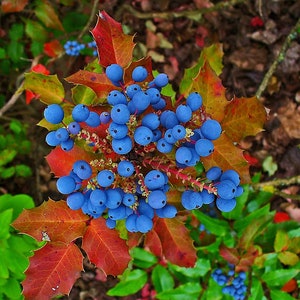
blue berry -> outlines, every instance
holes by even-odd
[[[81,192],[75,192],[69,195],[68,196],[66,200],[68,207],[73,210],[77,210],[81,208],[83,205],[85,201],[85,198]]]
[[[145,215],[139,215],[136,220],[136,227],[137,231],[144,233],[146,233],[151,230],[153,226],[153,222],[152,219]]]
[[[112,209],[110,209],[108,211],[108,215],[109,219],[115,220],[119,220],[127,218],[126,217],[126,209],[124,205],[121,205],[116,208]]]
[[[202,125],[200,129],[204,137],[210,140],[215,140],[219,138],[221,134],[222,130],[221,126],[219,122],[215,120],[206,120]]]
[[[161,110],[165,108],[166,106],[166,102],[162,97],[157,103],[153,104],[151,104],[154,109],[157,110]]]
[[[123,124],[118,124],[114,122],[111,122],[108,129],[109,134],[115,139],[121,139],[127,136],[128,130],[128,129],[127,125]]]
[[[70,138],[68,140],[61,142],[61,146],[62,150],[67,151],[71,151],[69,150],[73,149],[74,145],[74,140]]]
[[[160,124],[160,121],[158,115],[154,113],[151,113],[147,114],[143,117],[141,125],[148,127],[149,129],[154,130],[158,128]]]
[[[90,201],[93,206],[101,206],[106,204],[107,198],[105,191],[98,189],[96,189],[92,191],[90,195]]]
[[[122,202],[124,205],[129,207],[133,205],[134,203],[135,205],[136,200],[134,195],[130,193],[126,193],[123,195]]]
[[[75,122],[71,122],[67,127],[71,135],[72,134],[77,135],[81,129],[81,127],[79,123],[74,121]]]
[[[113,139],[112,142],[112,148],[115,153],[120,154],[125,154],[129,153],[132,149],[132,147],[133,147],[131,138],[128,135],[121,139]]]
[[[175,144],[177,140],[175,138],[172,133],[172,129],[167,129],[164,135],[164,137],[167,142],[171,144]]]
[[[193,156],[191,150],[187,147],[182,147],[184,146],[180,147],[176,150],[175,157],[176,161],[180,163],[181,164],[187,164],[191,161]]]
[[[167,142],[165,138],[162,138],[157,141],[157,150],[162,153],[168,153],[172,151],[173,147],[173,145]]]
[[[133,84],[128,86],[127,85],[126,92],[127,96],[131,99],[132,99],[134,95],[138,92],[142,91],[142,88],[137,84]]]
[[[213,202],[215,198],[215,195],[213,193],[209,193],[206,189],[203,189],[200,193],[200,194],[202,198],[203,204],[209,204]]]
[[[202,102],[203,102],[202,98],[200,94],[196,92],[192,92],[187,98],[186,100],[186,104],[190,107],[192,111],[196,111],[197,110],[202,106]]]
[[[223,172],[220,178],[221,181],[225,180],[229,180],[232,181],[237,187],[240,183],[240,178],[238,173],[234,170],[227,170]]]
[[[211,155],[214,149],[214,146],[212,142],[210,140],[206,139],[199,139],[195,144],[195,149],[199,156],[205,157]]]
[[[78,122],[82,122],[87,120],[89,116],[90,112],[87,106],[83,104],[78,104],[73,108],[72,112],[72,116],[74,120],[74,121]]]
[[[139,200],[138,213],[141,215],[145,215],[151,219],[153,219],[154,215],[154,210],[148,203],[147,204],[145,200],[141,199]]]
[[[212,180],[210,181],[215,181],[219,179],[222,173],[222,172],[221,168],[220,168],[216,166],[214,167],[212,167],[207,171],[206,175],[207,179]]]
[[[113,107],[111,111],[111,119],[116,123],[121,124],[125,124],[129,121],[130,117],[130,112],[126,104],[118,104],[114,106]]]
[[[108,218],[106,220],[106,226],[110,229],[114,229],[116,226],[116,221],[112,219]]]
[[[183,192],[181,196],[181,202],[183,207],[188,210],[192,210],[198,208],[200,208],[203,204],[202,198],[199,192],[189,191],[191,190],[187,190]]]
[[[190,107],[186,105],[180,104],[176,109],[176,115],[179,122],[185,123],[191,120],[192,116],[192,111]]]
[[[93,112],[91,111],[88,118],[85,121],[86,124],[91,127],[97,127],[101,124],[100,117],[96,112]]]
[[[135,109],[139,112],[141,112],[147,109],[150,104],[150,96],[143,91],[138,91],[140,92],[135,93],[133,97],[132,98],[131,102]]]
[[[172,134],[176,141],[184,138],[186,134],[186,130],[183,126],[179,124],[180,125],[175,125],[172,129]]]
[[[163,173],[157,170],[151,170],[146,174],[144,178],[144,182],[147,188],[151,190],[159,189],[160,188],[164,186],[165,182],[165,178]]]
[[[125,177],[129,177],[133,174],[135,170],[134,166],[130,161],[124,160],[125,161],[120,161],[117,168],[117,171],[119,175]]]
[[[114,173],[112,171],[104,169],[105,170],[100,171],[97,175],[97,180],[98,184],[102,187],[108,187],[114,182],[115,176],[114,178]]]
[[[57,128],[55,135],[58,141],[59,140],[60,142],[64,142],[68,140],[69,138],[69,133],[67,129],[63,127],[58,129]]]
[[[235,196],[236,190],[237,189],[235,184],[232,181],[228,180],[224,180],[222,181],[216,185],[217,189],[218,196],[225,199],[231,199]]]
[[[63,176],[59,178],[58,179],[56,183],[57,188],[60,193],[65,194],[70,194],[75,191],[76,187],[76,183],[74,178],[70,176]]]
[[[130,232],[136,232],[138,231],[136,225],[136,221],[138,216],[135,214],[131,214],[131,215],[127,217],[125,223],[126,229]]]
[[[168,204],[165,205],[165,206],[161,208],[156,210],[156,214],[161,218],[174,218],[177,214],[177,210],[175,206]]]
[[[161,95],[158,89],[154,88],[150,88],[146,90],[145,93],[150,96],[150,102],[152,105],[157,104],[158,104],[161,99]]]
[[[102,112],[100,115],[100,120],[102,124],[106,124],[110,122],[111,119],[110,114],[111,113],[106,112]]]
[[[134,133],[134,138],[135,142],[139,144],[140,145],[145,146],[151,143],[153,139],[153,134],[151,130],[148,127],[144,126],[139,126],[141,127],[137,127]]]
[[[154,190],[153,192],[152,190],[148,197],[148,203],[151,207],[155,209],[159,209],[165,206],[167,202],[167,197],[165,193],[163,191],[159,190]]]
[[[145,80],[148,76],[148,72],[146,68],[142,66],[138,66],[134,68],[132,74],[132,79],[137,82],[141,82]]]
[[[110,105],[125,104],[127,104],[127,100],[125,95],[121,92],[117,90],[114,90],[110,92],[107,97],[107,100]]]
[[[164,73],[161,73],[157,75],[154,80],[154,84],[158,87],[163,87],[167,85],[169,81],[168,75]]]
[[[123,69],[120,65],[116,64],[112,64],[107,67],[105,72],[107,77],[110,78],[108,79],[114,83],[116,83],[122,81],[123,79],[124,70]]]
[[[107,208],[112,209],[114,209],[120,206],[122,202],[122,195],[118,189],[107,189],[106,191],[107,199],[106,204],[105,204]]]
[[[61,143],[60,140],[57,139],[56,135],[56,131],[50,131],[46,136],[46,143],[50,146],[56,146],[60,144]]]
[[[84,180],[89,179],[92,175],[92,169],[89,163],[83,160],[77,160],[73,165],[73,171],[80,179]]]
[[[64,112],[61,106],[57,104],[52,104],[48,106],[47,106],[45,110],[44,111],[44,116],[46,120],[50,123],[55,124],[57,124],[61,123],[64,117]]]

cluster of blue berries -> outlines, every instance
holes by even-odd
[[[97,56],[96,43],[95,41],[90,42],[86,44],[80,43],[78,41],[74,40],[68,40],[64,45],[65,53],[70,56],[78,56],[82,50],[86,48],[87,47],[93,49],[93,56]]]
[[[221,269],[216,269],[212,274],[212,278],[219,284],[217,285],[223,286],[222,291],[225,294],[230,295],[236,300],[244,300],[247,289],[247,288],[245,284],[246,277],[246,273],[244,272],[235,273],[233,266],[232,265],[227,273],[226,273]]]
[[[96,218],[104,215],[108,228],[115,228],[117,220],[124,220],[128,231],[145,233],[152,229],[154,216],[165,218],[174,218],[178,209],[168,203],[167,194],[171,185],[168,177],[175,176],[186,182],[186,190],[182,192],[181,201],[183,208],[190,210],[199,208],[204,204],[211,204],[216,200],[217,207],[222,211],[231,211],[236,205],[235,198],[243,192],[238,174],[232,170],[223,171],[216,166],[207,171],[207,181],[201,182],[181,172],[186,168],[195,166],[204,157],[211,155],[214,150],[213,141],[219,138],[222,132],[220,123],[210,118],[201,119],[202,105],[202,96],[196,92],[189,94],[184,103],[177,104],[175,110],[168,109],[168,103],[161,93],[161,89],[169,83],[167,74],[160,73],[152,80],[148,80],[150,74],[144,66],[136,66],[131,73],[132,80],[128,83],[123,83],[124,70],[119,64],[111,64],[106,69],[106,75],[115,87],[107,96],[107,102],[111,107],[109,112],[96,113],[83,104],[77,104],[72,110],[73,121],[66,125],[64,121],[64,110],[59,104],[49,105],[44,112],[45,119],[52,124],[62,124],[61,128],[49,132],[46,137],[46,142],[51,146],[60,146],[65,151],[71,150],[76,140],[83,137],[94,152],[96,146],[99,159],[89,162],[78,160],[69,175],[58,178],[57,187],[62,194],[67,195],[67,203],[71,209],[81,209],[84,213]],[[93,129],[101,129],[103,124],[107,124],[104,138],[98,138]],[[107,159],[107,154],[115,154],[114,159]],[[90,126],[88,132],[82,128],[84,124]],[[92,140],[87,137],[97,137]]]

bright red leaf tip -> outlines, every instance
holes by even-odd
[[[42,248],[36,251],[33,257],[30,258],[30,263],[29,267],[25,273],[26,277],[22,283],[23,287],[23,292],[25,299],[36,300],[48,300],[57,295],[66,294],[68,295],[76,279],[80,277],[80,273],[83,269],[82,263],[83,259],[82,253],[76,245],[72,243],[67,245],[64,243],[48,243]]]
[[[291,220],[290,216],[285,212],[276,212],[275,216],[274,217],[274,223],[278,223],[285,222]]]

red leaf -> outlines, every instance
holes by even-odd
[[[59,177],[64,176],[69,174],[72,169],[73,164],[79,159],[89,161],[92,159],[92,154],[86,151],[80,147],[75,145],[73,149],[67,152],[62,150],[61,147],[57,147],[52,150],[46,157],[46,159],[49,165],[51,170],[55,175]]]
[[[100,74],[84,70],[81,70],[77,72],[66,78],[64,79],[70,83],[84,85],[90,88],[96,93],[97,97],[101,98],[105,98],[111,90],[115,89],[116,88],[110,81],[105,74]]]
[[[53,242],[60,242],[69,243],[74,240],[83,235],[87,225],[86,224],[88,217],[78,210],[78,211],[71,210],[67,205],[65,201],[54,201],[50,199],[38,207],[28,210],[24,210],[16,220],[12,224],[12,226],[21,232],[30,235],[39,241],[46,240]]]
[[[132,59],[132,55],[133,49],[135,45],[133,42],[133,36],[128,35],[124,34],[121,24],[116,21],[112,18],[104,11],[99,14],[96,26],[91,30],[91,32],[97,45],[99,56],[100,64],[105,67],[111,64],[116,63],[124,67],[128,65]]]
[[[158,257],[162,257],[163,255],[163,250],[161,241],[156,231],[154,230],[152,230],[146,234],[145,239],[144,246],[146,250],[148,250]]]
[[[296,290],[297,288],[297,281],[293,278],[287,282],[281,289],[281,290],[285,292],[290,293]]]
[[[69,294],[70,291],[76,279],[80,277],[80,273],[83,269],[82,265],[83,257],[78,247],[72,243],[67,245],[63,243],[48,243],[42,248],[36,251],[33,257],[30,258],[30,263],[29,267],[25,273],[26,277],[22,283],[23,287],[23,292],[25,299],[36,300],[49,300],[56,295],[63,294]]]
[[[1,10],[5,13],[18,12],[22,11],[27,4],[28,4],[28,0],[2,0],[1,6]]]
[[[285,222],[291,220],[290,216],[287,213],[283,212],[276,212],[275,216],[274,217],[274,223],[278,223]]]
[[[197,258],[196,251],[193,245],[193,242],[186,227],[185,227],[184,223],[175,218],[171,219],[164,219],[158,218],[155,223],[154,228],[160,240],[162,245],[163,253],[167,260],[174,264],[185,267],[194,267]]]
[[[54,40],[47,43],[45,43],[43,49],[44,49],[44,53],[50,57],[58,57],[63,52],[63,48],[59,41],[58,40]]]
[[[239,256],[238,252],[236,248],[228,248],[227,246],[223,245],[221,245],[219,251],[220,255],[229,263],[235,265],[237,265],[239,261]]]
[[[95,264],[99,268],[100,268],[108,275],[112,275],[116,276],[122,274],[125,269],[126,269],[131,258],[128,251],[128,246],[126,245],[126,241],[120,238],[118,232],[110,229],[106,226],[104,218],[99,218],[97,219],[93,219],[87,229],[83,237],[82,243],[82,247],[87,254],[91,262]]]

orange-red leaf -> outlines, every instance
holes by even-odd
[[[116,276],[122,274],[125,269],[126,269],[131,258],[128,251],[128,247],[125,240],[121,239],[117,231],[108,228],[105,223],[105,219],[101,218],[93,219],[87,229],[83,237],[82,243],[82,247],[87,254],[91,262],[95,264],[99,268],[103,270],[107,275],[112,275]]]
[[[239,257],[238,250],[235,248],[230,248],[224,245],[221,245],[219,249],[219,252],[222,257],[229,263],[235,265],[237,265],[240,259]]]
[[[28,0],[2,0],[1,6],[1,10],[5,13],[18,12],[22,11],[27,4],[28,4]]]
[[[151,252],[156,256],[161,258],[163,255],[163,250],[161,241],[156,231],[154,230],[152,230],[146,234],[145,239],[144,245],[145,249],[150,251]]]
[[[208,157],[202,157],[201,160],[206,170],[214,166],[219,166],[222,170],[226,170],[231,169],[236,170],[239,174],[243,183],[250,182],[249,168],[248,163],[245,159],[243,155],[243,150],[236,147],[226,134],[222,134],[220,138],[214,141],[214,152]]]
[[[54,201],[50,199],[39,206],[29,210],[24,210],[16,220],[12,224],[12,226],[21,232],[29,235],[40,241],[45,240],[53,242],[60,242],[69,243],[79,237],[83,236],[86,229],[88,217],[80,211],[71,210],[67,205],[65,201]]]
[[[203,100],[203,105],[205,106],[205,110],[208,115],[220,122],[224,116],[224,108],[228,105],[228,101],[225,96],[225,89],[220,78],[216,74],[211,67],[207,61],[204,65],[200,70],[198,74],[193,81],[192,91],[197,91],[202,96]]]
[[[155,223],[154,228],[158,235],[162,245],[163,253],[167,260],[174,264],[185,267],[194,267],[197,258],[196,251],[193,245],[193,242],[190,236],[188,231],[183,222],[182,222],[176,218],[170,219],[164,219],[158,218]]]
[[[133,36],[128,35],[124,34],[121,24],[112,18],[103,10],[99,15],[96,26],[91,30],[91,32],[96,42],[99,56],[100,64],[105,67],[111,64],[116,63],[123,67],[127,66],[132,59],[132,54],[134,46],[133,40]]]
[[[84,70],[81,70],[77,72],[66,78],[64,79],[70,83],[84,85],[90,88],[96,93],[97,97],[101,98],[105,98],[111,90],[115,89],[116,88],[110,81],[105,74],[100,74]]]
[[[82,265],[83,257],[78,247],[72,243],[67,245],[63,243],[48,243],[42,248],[36,251],[33,257],[30,258],[30,263],[29,267],[25,273],[26,277],[22,283],[23,287],[23,292],[25,299],[32,300],[49,300],[56,295],[65,294],[69,294],[70,291],[76,279],[80,277],[80,273],[83,269]]]
[[[67,152],[62,150],[61,147],[57,147],[52,150],[46,157],[46,159],[49,165],[51,170],[55,175],[59,177],[64,176],[69,174],[69,173],[72,169],[73,164],[78,160],[83,160],[90,161],[92,158],[92,154],[86,151],[80,147],[75,145],[73,149]]]
[[[251,98],[235,98],[226,106],[225,111],[225,116],[222,122],[222,128],[232,141],[236,142],[240,142],[244,137],[249,136],[254,136],[258,133],[263,130],[263,126],[266,120],[267,115],[264,107],[261,103],[255,96]]]

